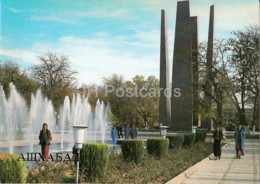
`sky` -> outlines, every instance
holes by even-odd
[[[147,77],[154,74],[159,79],[160,53],[160,31],[161,9],[165,10],[167,14],[168,24],[168,43],[169,50],[170,68],[172,68],[177,0],[0,0],[0,25],[0,61],[13,61],[27,71],[33,65],[39,64],[37,57],[45,54],[49,52],[67,56],[71,63],[71,67],[77,71],[78,85],[95,83],[101,85],[103,77],[108,77],[114,73],[124,76],[125,80],[130,80],[136,75],[143,75]],[[207,41],[210,5],[214,5],[215,9],[215,20],[214,33],[215,39],[226,39],[231,37],[231,32],[237,30],[243,30],[247,26],[259,24],[259,0],[190,0],[190,16],[198,16],[199,42]]]

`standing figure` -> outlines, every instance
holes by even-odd
[[[221,144],[223,137],[223,135],[222,130],[221,132],[219,126],[216,126],[215,130],[213,134],[214,143],[213,146],[214,157],[217,159],[218,157],[220,160],[221,154]]]
[[[112,130],[111,131],[111,136],[113,144],[113,147],[115,150],[115,146],[117,141],[118,131],[116,127],[117,126],[113,126]]]
[[[118,132],[118,138],[119,140],[122,136],[123,139],[123,129],[121,125],[120,124],[117,128]]]
[[[130,129],[129,124],[127,124],[127,127],[125,129],[125,139],[129,139],[129,138],[131,131],[131,127]]]
[[[41,146],[41,151],[45,161],[49,160],[48,159],[49,153],[49,149],[50,141],[52,140],[52,136],[50,130],[48,130],[48,126],[45,122],[42,127],[42,130],[40,131],[39,138],[40,143],[39,143]]]
[[[138,131],[136,127],[135,128],[135,124],[133,124],[131,130],[130,135],[131,133],[131,139],[137,139],[138,133]]]
[[[243,128],[242,130],[242,126],[240,123],[237,127],[237,129],[235,131],[235,140],[236,154],[236,158],[239,158],[240,160],[240,156],[243,155],[244,155],[244,146],[245,132]]]

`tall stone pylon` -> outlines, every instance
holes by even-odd
[[[214,6],[213,4],[210,8],[209,27],[208,35],[207,54],[206,71],[205,86],[205,90],[204,101],[207,108],[207,114],[204,118],[203,116],[202,124],[202,127],[209,129],[212,129],[212,118],[210,118],[210,114],[212,110],[212,83],[213,79],[212,72],[213,59],[214,33]]]
[[[170,108],[171,108],[170,96],[171,92],[170,85],[169,63],[168,50],[168,41],[167,20],[167,15],[165,11],[166,10],[161,10],[161,33],[160,54],[160,91],[159,112],[159,122],[163,124],[164,125],[168,125],[169,127],[171,120],[171,112]]]
[[[190,16],[191,26],[191,32],[192,48],[192,52],[193,78],[193,126],[200,126],[200,116],[199,112],[200,112],[199,88],[199,68],[198,49],[198,23],[197,16],[192,16],[191,18]]]
[[[190,131],[192,126],[193,118],[193,100],[192,63],[191,40],[191,31],[190,14],[189,1],[178,1],[177,4],[177,10],[176,25],[174,47],[173,65],[172,76],[172,90],[171,113],[171,129],[176,130],[182,130]]]

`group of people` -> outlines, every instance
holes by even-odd
[[[129,139],[131,136],[131,139],[137,139],[138,135],[138,130],[135,126],[135,124],[132,124],[131,128],[128,123],[128,125],[125,127],[124,132],[125,139]],[[115,149],[115,147],[119,133],[119,132],[115,125],[114,125],[111,131],[111,136],[113,144],[113,148]],[[123,135],[122,136],[123,138]],[[120,139],[120,136],[119,137]]]
[[[52,136],[50,130],[48,130],[48,124],[44,123],[41,130],[39,135],[39,139],[41,147],[42,157],[43,155],[44,160],[48,160],[50,141],[52,140]],[[242,154],[244,157],[244,148],[245,132],[240,123],[235,130],[234,136],[235,140],[236,158],[240,159]],[[216,126],[215,130],[213,134],[214,143],[213,144],[213,150],[215,159],[220,159],[221,157],[221,146],[223,138],[223,134],[219,126]],[[138,131],[134,123],[130,128],[129,123],[124,130],[124,133],[125,139],[129,139],[129,138],[133,139],[137,139],[138,133]],[[118,131],[115,125],[114,125],[111,131],[111,136],[114,149],[116,144],[118,136]]]
[[[243,129],[241,124],[239,124],[235,130],[234,136],[235,138],[235,142],[236,158],[240,159],[242,154],[244,157],[244,147],[245,133],[244,129]],[[221,157],[221,146],[223,138],[223,134],[219,126],[216,126],[215,130],[213,134],[214,143],[213,144],[213,150],[215,159],[220,159]]]

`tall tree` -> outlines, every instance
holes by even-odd
[[[238,112],[240,122],[247,125],[248,123],[246,116],[246,109],[248,104],[253,104],[254,108],[253,124],[255,124],[257,111],[257,107],[259,96],[259,83],[258,79],[260,69],[259,64],[259,26],[248,26],[245,30],[241,31],[233,31],[233,37],[229,39],[230,50],[232,51],[232,59],[230,60],[232,68],[235,69],[232,71],[233,75],[233,80],[236,87],[233,91],[231,95]]]
[[[210,75],[212,77],[209,79],[205,78],[206,72],[207,50],[207,43],[201,43],[199,48],[200,68],[200,84],[201,90],[205,96],[206,93],[213,101],[213,108],[209,108],[205,102],[201,99],[201,105],[204,116],[209,117],[213,119],[217,125],[223,125],[223,107],[226,102],[227,104],[227,98],[231,90],[231,82],[229,74],[230,70],[229,60],[230,54],[228,45],[225,40],[215,40],[213,48],[214,49],[213,53],[212,72]],[[207,93],[206,84],[206,80],[211,80],[210,82],[212,85],[212,93]]]
[[[115,116],[119,123],[134,123],[138,126],[152,126],[154,122],[158,122],[159,98],[159,80],[153,76],[149,76],[146,80],[144,76],[137,75],[129,81],[124,81],[122,76],[115,74],[104,79],[104,91],[108,91],[103,93],[106,97],[106,100],[110,102],[112,112]]]
[[[149,76],[146,80],[144,76],[137,75],[132,79],[132,83],[133,83],[136,90],[137,95],[135,95],[131,98],[132,106],[135,110],[141,117],[143,121],[145,127],[152,126],[154,122],[158,122],[159,118],[158,114],[159,108],[159,80],[154,76]]]
[[[76,82],[75,74],[77,73],[76,71],[71,69],[70,62],[68,58],[68,57],[61,55],[60,56],[54,53],[49,52],[47,53],[38,57],[40,64],[32,67],[32,77],[37,80],[42,88],[44,94],[53,102],[55,109],[58,109],[64,99],[64,97],[70,93],[72,93],[74,88],[75,88]]]

